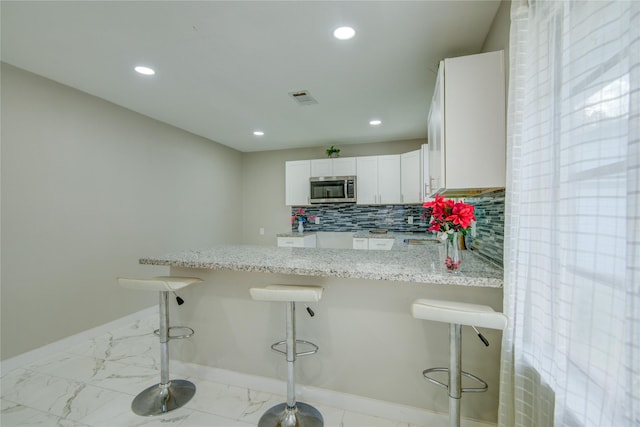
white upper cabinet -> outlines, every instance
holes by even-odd
[[[382,156],[375,156],[357,157],[357,175],[357,204],[401,204],[401,190],[400,155],[384,155]]]
[[[422,195],[421,192],[421,150],[416,150],[410,152],[401,154],[401,199],[402,203],[417,203],[421,202]]]
[[[315,159],[311,160],[311,177],[336,176],[356,176],[356,157],[346,157],[344,158],[337,158]]]
[[[503,52],[499,51],[448,59],[441,61],[428,119],[429,173],[428,194],[443,193],[451,196],[473,194],[492,189],[504,188],[506,180],[506,141],[504,60]]]
[[[430,177],[429,170],[429,144],[423,144],[420,149],[421,155],[421,160],[420,164],[421,168],[420,173],[420,180],[421,202],[424,202],[431,194],[429,188]]]
[[[300,161],[287,161],[285,164],[285,204],[290,206],[309,205],[310,187],[309,181],[311,169],[311,165],[309,160],[302,160]]]
[[[356,178],[357,204],[361,204],[365,205],[372,204],[377,204],[378,196],[378,161],[377,156],[369,156],[365,157],[357,157],[357,173]]]
[[[332,163],[332,159],[327,158],[325,159],[314,159],[310,161],[311,165],[311,177],[315,177],[332,176],[332,170],[333,172]]]
[[[356,176],[356,184],[357,204],[365,205],[386,204],[408,204],[421,203],[425,196],[424,192],[426,187],[424,175],[428,173],[428,165],[424,165],[424,159],[428,157],[427,145],[423,145],[421,149],[402,154],[356,157],[287,161],[285,165],[285,204],[289,206],[309,205],[310,177],[337,176]]]
[[[333,172],[332,176],[355,176],[357,170],[356,157],[346,157],[344,158],[337,158],[331,159],[332,161]]]
[[[401,196],[401,173],[400,169],[401,165],[400,159],[400,155],[385,155],[381,156],[378,156],[378,178],[379,204],[397,204],[402,203]]]

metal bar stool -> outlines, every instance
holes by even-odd
[[[295,324],[295,302],[316,302],[321,299],[323,288],[318,286],[278,285],[269,285],[263,288],[251,288],[250,293],[253,300],[287,302],[286,315],[286,339],[271,345],[272,349],[286,356],[288,372],[287,391],[287,402],[276,405],[265,412],[259,420],[258,427],[323,427],[323,417],[317,409],[310,405],[296,401],[295,390],[295,361],[297,356],[314,354],[319,350],[318,346],[307,341],[296,339]],[[304,344],[311,347],[310,351],[296,352],[296,344]],[[307,306],[308,315],[314,316],[313,311]],[[281,345],[285,345],[285,350],[278,349]]]
[[[449,338],[449,368],[431,368],[423,371],[423,376],[431,382],[448,390],[449,400],[449,427],[460,427],[460,403],[463,392],[485,392],[489,386],[482,379],[461,370],[461,349],[462,345],[461,332],[461,325],[471,326],[485,345],[490,345],[486,339],[475,327],[481,327],[502,330],[506,327],[507,319],[505,315],[495,311],[489,306],[431,299],[418,299],[412,303],[411,310],[413,318],[448,323],[450,327]],[[448,383],[446,384],[428,375],[433,372],[448,372]],[[476,382],[481,386],[462,388],[462,381],[463,376]]]
[[[184,277],[161,276],[148,279],[118,278],[118,283],[125,288],[140,290],[159,291],[159,329],[153,332],[160,337],[161,357],[161,379],[159,383],[144,390],[135,397],[131,406],[133,412],[142,416],[149,416],[162,414],[183,406],[193,397],[196,388],[194,384],[186,380],[179,379],[169,380],[169,340],[176,339],[188,338],[194,334],[194,329],[182,326],[170,327],[169,319],[168,294],[176,291],[192,284],[202,282],[200,278]],[[179,306],[184,302],[181,298],[177,297]],[[171,331],[179,331],[179,334],[171,335]]]

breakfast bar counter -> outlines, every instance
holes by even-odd
[[[237,245],[188,250],[157,257],[148,257],[140,260],[140,264],[165,265],[176,267],[287,274],[306,276],[361,279],[466,286],[493,287],[502,287],[503,279],[502,269],[498,268],[471,251],[465,251],[460,269],[455,273],[448,272],[444,266],[443,245],[438,243],[422,246],[410,246],[388,251],[314,248],[291,248]]]
[[[370,250],[274,247],[243,245],[230,245],[180,251],[165,255],[144,257],[138,261],[157,275],[169,274],[176,276],[198,277],[204,280],[178,292],[186,303],[171,308],[172,324],[190,326],[197,332],[188,340],[178,340],[172,344],[172,364],[188,368],[182,375],[199,374],[201,369],[237,373],[243,380],[252,378],[270,385],[275,379],[283,382],[275,389],[284,392],[286,373],[281,355],[269,349],[272,343],[284,338],[285,311],[281,303],[258,302],[251,299],[249,288],[275,284],[288,284],[322,286],[324,290],[321,301],[309,304],[316,315],[310,318],[302,306],[298,311],[296,328],[299,338],[313,342],[320,347],[318,353],[299,360],[295,368],[301,400],[309,399],[334,406],[367,398],[443,414],[442,420],[446,419],[448,400],[444,392],[421,377],[425,368],[445,365],[448,358],[447,325],[413,319],[410,312],[411,302],[422,297],[488,305],[497,311],[502,311],[503,271],[469,250],[464,252],[461,268],[454,274],[447,272],[444,263],[444,245],[435,241],[424,245],[403,245],[390,250]],[[497,412],[501,334],[497,331],[482,330],[492,346],[486,348],[468,327],[464,344],[463,361],[465,368],[487,381],[490,389],[485,393],[465,393],[462,416],[496,423]],[[326,389],[344,396],[357,396],[340,402],[326,398]],[[258,385],[253,385],[255,390],[268,390]]]

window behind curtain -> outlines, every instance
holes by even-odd
[[[514,358],[516,415],[519,425],[545,425],[547,415],[559,426],[628,426],[640,424],[638,396],[638,303],[640,260],[628,255],[638,249],[638,209],[628,195],[638,194],[637,170],[638,104],[631,101],[637,99],[640,86],[638,75],[640,48],[640,5],[631,1],[560,1],[528,0],[526,27],[517,21],[516,45],[512,45],[512,58],[526,58],[510,81],[522,85],[509,91],[523,95],[510,101],[511,118],[522,122],[510,124],[510,174],[514,184],[507,192],[507,210],[513,230],[506,230],[505,273],[505,309],[515,325],[511,330],[513,355],[508,347],[503,356]],[[548,396],[535,396],[550,389],[555,414],[544,414],[548,407],[542,408]],[[503,378],[502,388],[510,386]]]

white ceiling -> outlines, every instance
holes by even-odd
[[[278,149],[426,138],[426,119],[438,62],[443,58],[479,52],[499,6],[499,1],[184,1],[1,1],[1,61],[78,89],[140,113],[245,152]],[[287,93],[307,89],[319,104],[299,107]],[[358,33],[351,41],[337,41],[331,31],[344,24],[354,27]],[[132,68],[139,64],[151,66],[158,72],[152,78],[136,74]],[[375,117],[384,122],[375,128],[367,123]],[[253,130],[264,130],[265,136],[254,137]]]

